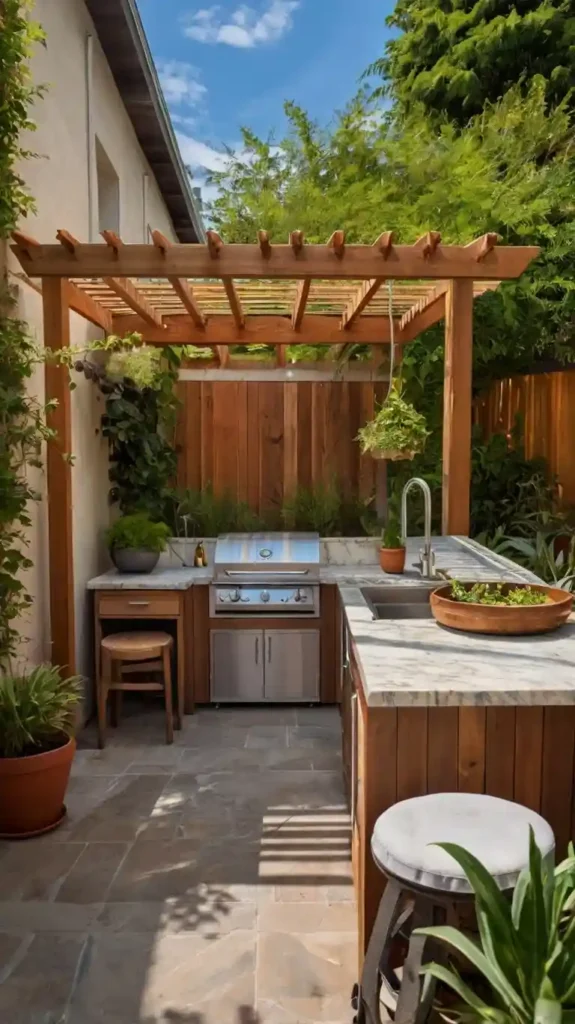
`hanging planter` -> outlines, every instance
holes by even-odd
[[[412,404],[404,400],[396,386],[392,386],[386,399],[373,419],[360,429],[358,437],[363,454],[368,453],[377,459],[384,459],[393,461],[413,459],[415,455],[423,451],[429,433],[424,416],[416,411]]]

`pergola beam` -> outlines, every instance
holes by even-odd
[[[292,326],[294,330],[299,330],[302,324],[311,285],[311,279],[305,279],[298,282],[297,292],[292,314]]]
[[[68,308],[75,312],[107,333],[112,333],[112,314],[88,294],[70,281],[66,281],[66,297]],[[28,252],[32,260],[34,257],[34,252],[40,250],[40,244],[35,238],[16,231],[12,233],[12,238]],[[57,232],[57,237],[61,244],[65,244],[69,252],[74,252],[76,241],[69,233],[62,230]],[[26,274],[17,275],[38,292],[42,295],[42,288],[40,284],[29,278]]]
[[[145,343],[164,345],[179,345],[192,344],[200,347],[205,346],[215,349],[219,346],[261,344],[292,345],[334,345],[342,342],[342,333],[339,326],[339,318],[335,316],[312,314],[306,316],[300,328],[295,332],[290,317],[274,315],[255,315],[246,317],[244,326],[240,331],[231,315],[211,316],[203,330],[198,329],[188,315],[176,314],[164,316],[162,328],[152,327],[137,317],[128,315],[114,316],[113,321],[114,331],[120,334],[127,332],[139,332]],[[361,318],[345,332],[345,342],[361,344],[388,344],[390,340],[389,321],[388,316],[370,316]]]
[[[162,317],[148,302],[145,297],[140,294],[132,281],[128,279],[129,275],[123,278],[104,276],[102,281],[137,314],[141,317],[144,322],[151,325],[161,327],[162,323]],[[108,248],[113,254],[115,261],[119,260],[124,249],[124,244],[121,238],[114,232],[106,230],[101,232],[102,236],[105,240]]]
[[[186,279],[170,275],[167,279],[187,312],[191,317],[197,327],[201,329],[205,326],[206,319],[197,305],[190,287]],[[152,235],[154,245],[165,255],[169,250],[172,244],[159,230],[153,230]]]
[[[73,260],[61,245],[40,245],[31,258],[26,246],[15,244],[12,248],[29,277],[107,278],[113,275],[131,278],[152,277],[275,279],[312,278],[330,280],[381,278],[383,262],[387,280],[415,279],[444,280],[449,279],[503,280],[518,278],[540,251],[536,246],[495,246],[478,260],[476,248],[457,245],[437,245],[433,254],[426,256],[422,246],[392,246],[384,260],[382,251],[375,245],[345,245],[342,255],[336,256],[333,248],[325,245],[299,245],[293,237],[289,245],[274,245],[271,260],[264,257],[258,244],[219,244],[208,231],[208,245],[174,244],[164,255],[156,246],[148,244],[123,245],[117,253],[108,245],[82,244]]]
[[[342,316],[340,324],[342,330],[348,330],[350,326],[354,323],[371,301],[384,282],[385,278],[376,278],[362,283],[355,296],[348,305]]]
[[[443,283],[430,294],[411,307],[401,318],[399,324],[399,335],[397,340],[404,344],[415,339],[421,333],[441,320],[445,318],[445,296],[448,289],[448,283]]]
[[[220,277],[230,306],[231,313],[238,331],[243,329],[245,321],[240,300],[231,275],[221,275],[214,271],[222,259],[222,255],[226,252],[226,248],[218,233],[212,230],[208,230],[206,234],[207,240],[207,248],[209,256],[212,261],[212,274],[208,276]],[[264,256],[264,252],[259,244],[258,249],[260,256]]]

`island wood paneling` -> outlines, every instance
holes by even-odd
[[[384,876],[374,864],[370,849],[370,838],[377,817],[398,800],[441,791],[479,792],[519,802],[542,814],[549,822],[555,834],[558,858],[565,856],[569,840],[575,836],[575,707],[438,707],[368,708],[365,702],[357,668],[352,657],[352,669],[359,694],[360,716],[358,763],[358,803],[355,813],[354,858],[361,950],[365,950],[385,882]]]
[[[476,400],[474,408],[475,422],[481,426],[487,436],[497,432],[509,434],[513,427],[516,416],[520,416],[524,424],[525,450],[528,457],[540,456],[547,460],[551,473],[557,476],[563,492],[562,496],[565,504],[575,504],[575,460],[572,455],[575,448],[575,369],[515,377],[493,382],[487,394]]]
[[[359,428],[373,416],[376,402],[383,398],[386,384],[334,380],[327,382],[210,382],[182,381],[178,386],[181,407],[177,429],[179,486],[197,488],[212,484],[216,493],[226,493],[248,502],[255,511],[277,510],[298,485],[308,487],[337,480],[344,495],[369,498],[375,491],[376,462],[370,456],[361,456],[356,438]]]

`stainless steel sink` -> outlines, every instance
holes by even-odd
[[[414,586],[374,586],[361,588],[361,592],[372,612],[374,619],[414,619],[431,618],[430,597],[431,593],[440,584],[435,581]]]

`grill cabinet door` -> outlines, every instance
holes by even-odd
[[[320,630],[265,630],[264,635],[265,659],[265,679],[264,692],[266,701],[275,702],[314,702],[319,700]]]
[[[264,655],[263,632],[259,630],[216,630],[211,631],[210,641],[211,649],[211,700],[215,702],[260,702],[264,700]]]

